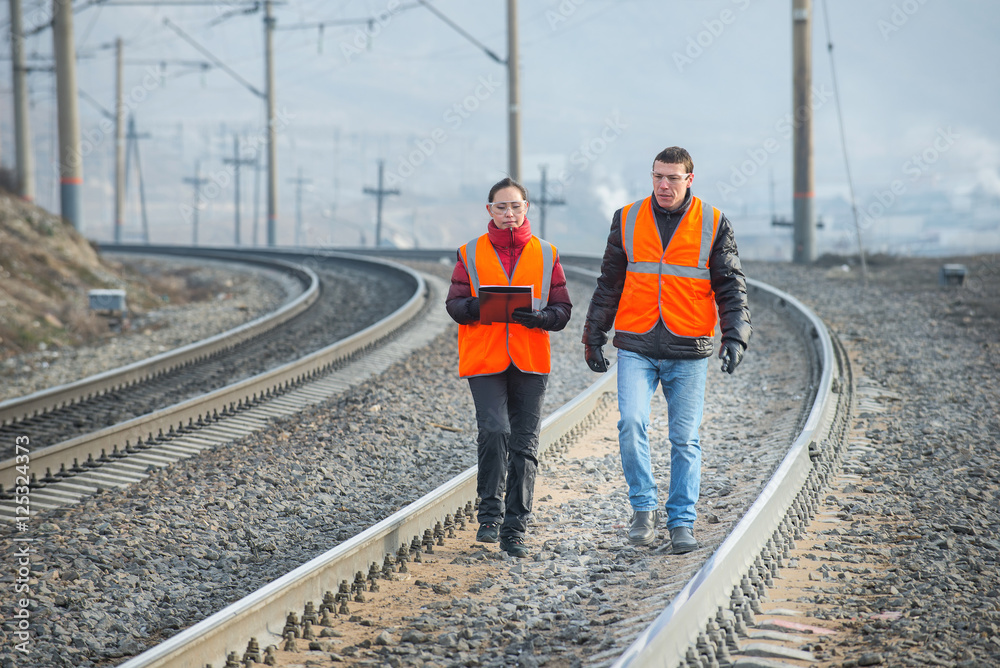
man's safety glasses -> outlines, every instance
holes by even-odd
[[[665,179],[672,185],[676,185],[681,183],[689,177],[691,173],[678,175],[663,175],[655,172],[650,172],[655,185],[661,182]]]

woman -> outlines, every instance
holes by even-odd
[[[476,409],[478,429],[478,470],[477,491],[479,499],[477,542],[500,542],[500,548],[515,557],[527,557],[529,550],[523,542],[532,507],[543,398],[551,365],[548,332],[562,330],[569,320],[572,306],[556,248],[532,235],[526,214],[530,205],[525,187],[507,177],[490,188],[487,208],[491,218],[487,233],[460,247],[446,304],[449,314],[459,325],[459,376],[468,378]],[[532,308],[515,309],[511,322],[480,323],[479,289],[481,285],[532,285]]]

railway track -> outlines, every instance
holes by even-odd
[[[797,531],[815,509],[817,493],[837,460],[846,416],[850,414],[851,390],[850,370],[836,342],[831,340],[820,323],[789,296],[755,283],[752,297],[758,306],[764,303],[799,325],[801,338],[808,343],[810,387],[814,394],[810,410],[798,419],[797,435],[775,475],[742,520],[670,604],[617,659],[604,657],[618,665],[679,665],[692,650],[723,655],[726,649],[706,650],[714,642],[726,643],[723,627],[740,628],[740,619],[751,615],[755,602],[745,583],[752,582],[754,590],[781,561],[781,553],[794,542]],[[293,610],[305,610],[305,602],[322,600],[322,593],[341,590],[341,584],[403,555],[402,547],[409,545],[408,558],[426,548],[424,532],[453,532],[469,514],[474,499],[474,468],[367,530],[249,596],[130,661],[125,666],[193,665],[224,661],[253,637],[272,638],[275,624]],[[614,387],[611,374],[546,420],[541,440],[553,457],[569,449],[606,410]],[[242,422],[239,429],[258,429],[266,418],[280,414],[272,411],[250,419],[237,413],[221,417]],[[219,438],[235,438],[241,433],[231,423],[217,433]],[[302,406],[292,401],[282,415],[288,415]],[[172,447],[202,448],[183,443],[184,434],[176,434],[183,440]],[[745,592],[741,602],[735,590]]]
[[[32,490],[32,505],[42,510],[55,508],[108,488],[125,486],[143,477],[149,468],[169,464],[257,426],[285,408],[275,398],[310,379],[341,367],[399,329],[422,309],[426,299],[425,281],[414,272],[376,260],[363,262],[333,253],[316,253],[307,257],[316,270],[283,259],[248,256],[242,261],[285,272],[303,284],[302,293],[276,312],[219,335],[137,363],[42,392],[0,403],[0,438],[5,456],[0,465],[0,516],[10,521],[26,510],[24,488]],[[391,277],[386,295],[380,301],[384,318],[372,323],[372,316],[343,318],[344,304],[331,282],[344,279],[348,290],[359,281],[358,266],[383,272]],[[33,443],[29,477],[16,449],[27,433]],[[233,260],[237,255],[221,251],[199,251],[200,256]],[[241,413],[240,426],[217,424],[222,420]],[[190,254],[190,249],[156,249],[168,254]],[[328,283],[324,296],[320,276]],[[399,292],[401,286],[409,287],[410,292]],[[268,365],[276,367],[259,374]]]

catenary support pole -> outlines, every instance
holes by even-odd
[[[122,240],[122,232],[124,220],[125,202],[125,181],[126,177],[125,162],[125,113],[123,95],[123,76],[124,70],[123,47],[123,40],[119,37],[116,41],[115,132],[115,193],[114,222],[114,237],[115,243],[120,244]]]
[[[233,134],[234,153],[234,157],[229,159],[224,159],[224,163],[233,165],[234,169],[235,210],[234,215],[234,243],[237,247],[241,245],[241,188],[240,184],[241,180],[241,165],[253,165],[256,161],[251,158],[240,158],[240,148],[238,135]]]
[[[294,233],[294,245],[299,247],[302,243],[303,224],[302,213],[302,198],[303,186],[311,183],[311,179],[307,179],[303,178],[303,171],[300,165],[297,171],[297,178],[288,180],[296,185],[296,221]]]
[[[384,189],[384,160],[378,160],[378,184],[377,188],[364,187],[363,193],[375,195],[377,199],[377,212],[375,242],[375,247],[378,248],[381,244],[382,220],[383,198],[388,195],[400,195],[399,189]]]
[[[149,245],[149,226],[147,210],[139,144],[139,139],[151,137],[149,133],[138,133],[136,129],[135,114],[129,114],[126,138],[125,195],[126,202],[127,200],[129,165],[130,156],[134,153],[137,173],[142,223],[142,237],[145,244]]]
[[[540,197],[537,201],[539,205],[539,236],[544,239],[548,240],[546,224],[546,214],[548,205],[565,205],[565,199],[554,197],[550,198],[547,193],[547,166],[543,165],[539,167],[541,172],[540,193]]]
[[[192,214],[192,246],[197,246],[199,241],[199,212],[200,204],[201,186],[209,182],[209,179],[201,177],[200,170],[200,160],[196,160],[195,165],[195,176],[192,178],[184,178],[182,182],[194,185],[194,196]]]
[[[507,0],[508,55],[507,59],[508,77],[508,113],[509,155],[509,177],[520,182],[521,152],[520,103],[517,3],[516,0]]]
[[[262,169],[261,162],[261,153],[257,152],[254,159],[254,183],[253,206],[252,241],[253,248],[258,246],[259,213],[260,205],[260,182]]]
[[[812,129],[811,80],[811,0],[793,0],[793,122],[795,127],[793,145],[794,176],[793,197],[793,263],[808,264],[815,260],[815,228]]]
[[[15,152],[18,195],[27,201],[34,201],[35,195],[34,168],[34,157],[32,153],[28,93],[26,82],[27,69],[25,64],[23,22],[21,0],[10,0],[10,27],[12,62],[12,73],[14,100]]]
[[[56,75],[58,116],[60,193],[61,216],[79,231],[83,224],[81,204],[81,194],[83,179],[83,166],[78,112],[74,38],[73,33],[73,16],[71,0],[53,0],[53,32]]]
[[[267,247],[274,247],[276,243],[278,210],[277,205],[277,157],[275,117],[275,84],[273,42],[273,34],[275,26],[275,20],[272,13],[272,0],[264,0],[265,16],[264,20],[265,32],[266,106],[267,141],[268,171],[267,198]]]

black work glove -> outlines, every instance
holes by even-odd
[[[721,371],[732,374],[743,359],[744,348],[741,343],[731,340],[723,341],[719,356],[722,360]]]
[[[467,304],[467,312],[470,318],[470,322],[478,322],[480,318],[480,302],[478,298],[471,298]]]
[[[538,328],[548,330],[554,324],[555,318],[555,314],[542,310],[533,310],[526,308],[518,308],[513,310],[512,317],[513,322],[517,323],[529,328]]]
[[[585,357],[588,365],[592,371],[599,373],[605,373],[609,368],[609,364],[603,353],[602,347],[595,345],[585,345]]]

